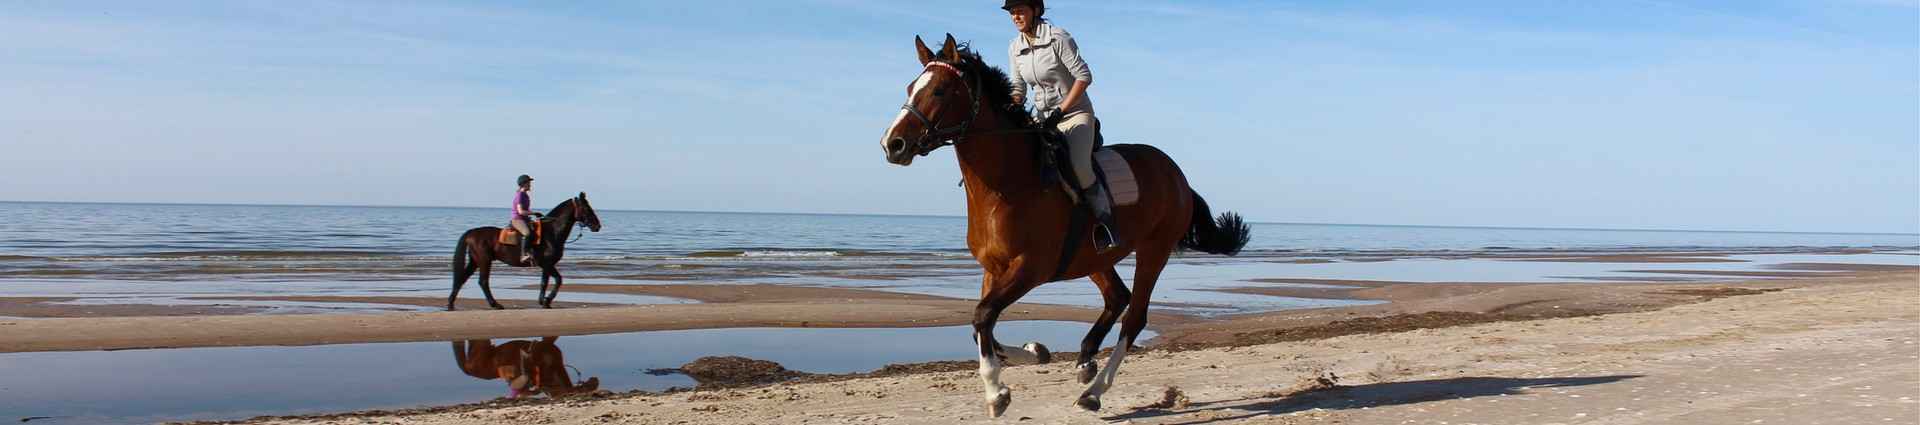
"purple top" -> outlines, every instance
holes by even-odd
[[[510,220],[518,220],[526,218],[520,211],[530,211],[530,195],[525,191],[516,191],[514,199],[512,212],[510,216]]]

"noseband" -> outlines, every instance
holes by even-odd
[[[917,149],[916,155],[925,156],[939,148],[959,143],[978,115],[980,94],[976,91],[976,84],[969,84],[965,78],[965,73],[947,62],[933,61],[927,64],[928,73],[937,68],[952,72],[967,89],[971,106],[968,117],[955,125],[943,128],[934,126],[936,122],[913,106],[911,99],[901,107],[920,122],[924,132],[913,141]]]

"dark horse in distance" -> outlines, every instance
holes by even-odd
[[[457,244],[452,261],[453,283],[446,310],[455,310],[455,300],[463,285],[477,271],[479,275],[479,284],[489,305],[495,309],[505,309],[495,299],[490,289],[489,278],[492,263],[496,261],[515,267],[538,266],[541,270],[541,284],[538,302],[544,308],[550,309],[564,279],[555,267],[564,255],[566,241],[574,227],[583,226],[596,233],[602,226],[583,191],[576,197],[563,202],[549,210],[545,218],[538,221],[540,237],[536,243],[533,263],[520,261],[522,247],[499,244],[501,228],[491,226],[474,228],[464,233]],[[554,284],[550,294],[546,288],[550,279]]]
[[[1137,185],[1138,202],[1114,208],[1124,245],[1104,251],[1093,250],[1091,232],[1069,234],[1070,220],[1086,218],[1065,189],[1042,171],[1043,140],[1024,106],[1012,101],[1008,77],[947,36],[943,50],[935,54],[917,36],[915,42],[922,70],[907,90],[907,102],[880,141],[888,162],[904,166],[942,146],[953,146],[965,188],[968,211],[967,247],[985,272],[973,322],[988,413],[997,418],[1011,402],[1011,390],[998,378],[1005,359],[1048,363],[1052,353],[1036,342],[1017,347],[998,344],[992,332],[1002,311],[1033,289],[1048,282],[1090,277],[1104,298],[1104,309],[1082,342],[1077,361],[1079,382],[1088,385],[1074,404],[1086,410],[1099,411],[1101,395],[1112,386],[1122,360],[1147,322],[1149,302],[1156,281],[1174,251],[1182,248],[1233,256],[1250,240],[1250,229],[1233,212],[1214,218],[1206,202],[1191,187],[1179,167],[1164,152],[1146,145],[1115,145],[1107,148],[1123,158]],[[1096,366],[1094,356],[1117,318],[1123,321],[1118,342],[1102,370]],[[1137,255],[1131,291],[1114,267],[1131,252]],[[1086,245],[1088,249],[1069,250],[1067,244]]]

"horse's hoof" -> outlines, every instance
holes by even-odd
[[[1097,396],[1089,395],[1082,395],[1075,403],[1076,406],[1089,412],[1098,412],[1101,407],[1101,402]]]
[[[456,311],[456,309],[454,306],[450,305],[446,307],[446,311]]]
[[[1052,354],[1048,348],[1042,344],[1036,342],[1032,342],[1023,347],[1026,349],[1035,353],[1037,360],[1037,364],[1047,364],[1051,362],[1052,358]]]
[[[502,310],[506,309],[506,307],[502,305],[498,304],[491,304],[490,307],[496,310]]]
[[[1084,385],[1091,382],[1097,373],[1097,369],[1092,362],[1078,364],[1077,382]]]
[[[1011,397],[1010,390],[1002,389],[988,406],[988,412],[990,417],[997,418],[1003,415],[1011,403]]]
[[[551,309],[552,305],[549,303],[543,303],[541,305],[543,309]]]

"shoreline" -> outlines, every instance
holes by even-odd
[[[1764,396],[1737,400],[1800,399],[1850,401],[1844,390],[1868,382],[1899,393],[1876,392],[1882,402],[1913,415],[1915,402],[1886,402],[1920,387],[1920,376],[1883,369],[1917,352],[1910,328],[1920,317],[1912,304],[1880,301],[1920,297],[1920,271],[1861,272],[1818,279],[1678,285],[1561,284],[1596,288],[1649,290],[1623,299],[1638,300],[1671,297],[1667,305],[1596,303],[1620,309],[1548,317],[1506,312],[1495,320],[1369,330],[1277,340],[1242,339],[1210,342],[1157,341],[1131,358],[1106,411],[1091,415],[1066,406],[1076,388],[1064,364],[1011,366],[1007,379],[1021,389],[1009,418],[1075,423],[1132,420],[1153,423],[1301,415],[1301,422],[1337,419],[1366,424],[1382,418],[1430,418],[1436,408],[1454,417],[1493,420],[1539,416],[1540,412],[1583,411],[1619,419],[1626,409],[1578,410],[1596,403],[1658,413],[1668,419],[1742,406],[1715,392],[1686,393],[1645,402],[1636,388],[1661,382],[1679,386],[1763,380]],[[496,401],[413,409],[250,419],[243,423],[322,423],[341,420],[396,420],[428,424],[534,420],[588,423],[612,419],[667,423],[677,420],[739,424],[792,422],[798,418],[827,423],[895,422],[930,423],[983,419],[969,361],[902,374],[836,376],[774,384],[665,393],[632,392],[572,398]],[[1707,352],[1708,364],[1773,364],[1777,358],[1825,358],[1861,350],[1880,359],[1877,368],[1853,369],[1851,361],[1787,363],[1840,377],[1810,387],[1778,386],[1774,381],[1796,382],[1785,375],[1690,365]],[[1461,406],[1462,400],[1500,395],[1554,394],[1586,390],[1589,398],[1524,404]],[[1744,414],[1786,415],[1790,418],[1825,418],[1834,411],[1803,409],[1740,411]],[[1439,300],[1441,305],[1469,305],[1509,288],[1489,288]],[[1235,317],[1267,326],[1242,331],[1295,329],[1296,325]],[[1488,382],[1501,382],[1499,393],[1456,393]],[[1356,398],[1386,397],[1357,411],[1347,403]],[[1819,342],[1837,338],[1859,342],[1846,349]],[[1370,388],[1403,388],[1379,395]],[[1267,379],[1265,373],[1297,378]],[[1350,317],[1324,323],[1354,323]],[[1870,415],[1897,414],[1880,408]]]
[[[442,298],[383,296],[197,296],[184,298],[216,305],[59,304],[73,297],[0,297],[0,352],[72,351],[272,345],[291,346],[358,343],[444,341],[454,339],[510,338],[695,329],[807,327],[864,328],[951,326],[968,324],[976,300],[866,289],[765,284],[582,284],[567,285],[565,291],[677,298],[699,303],[624,305],[561,301],[554,310],[536,309],[529,300],[501,300],[513,310],[489,311],[478,298],[461,298],[462,311],[313,314],[252,314],[263,307],[217,304],[221,300],[374,304],[433,309],[445,305]],[[1148,344],[1216,344],[1237,339],[1248,330],[1322,325],[1344,319],[1450,312],[1548,317],[1643,311],[1694,302],[1696,297],[1668,292],[1732,286],[1766,289],[1797,288],[1822,279],[1911,272],[1918,266],[1795,264],[1776,279],[1717,282],[1616,282],[1528,283],[1417,282],[1326,279],[1254,279],[1237,286],[1205,290],[1259,296],[1387,301],[1380,304],[1288,310],[1203,317],[1155,311],[1148,327],[1161,334]],[[1099,311],[1090,307],[1022,303],[1007,311],[1002,320],[1091,321]]]

